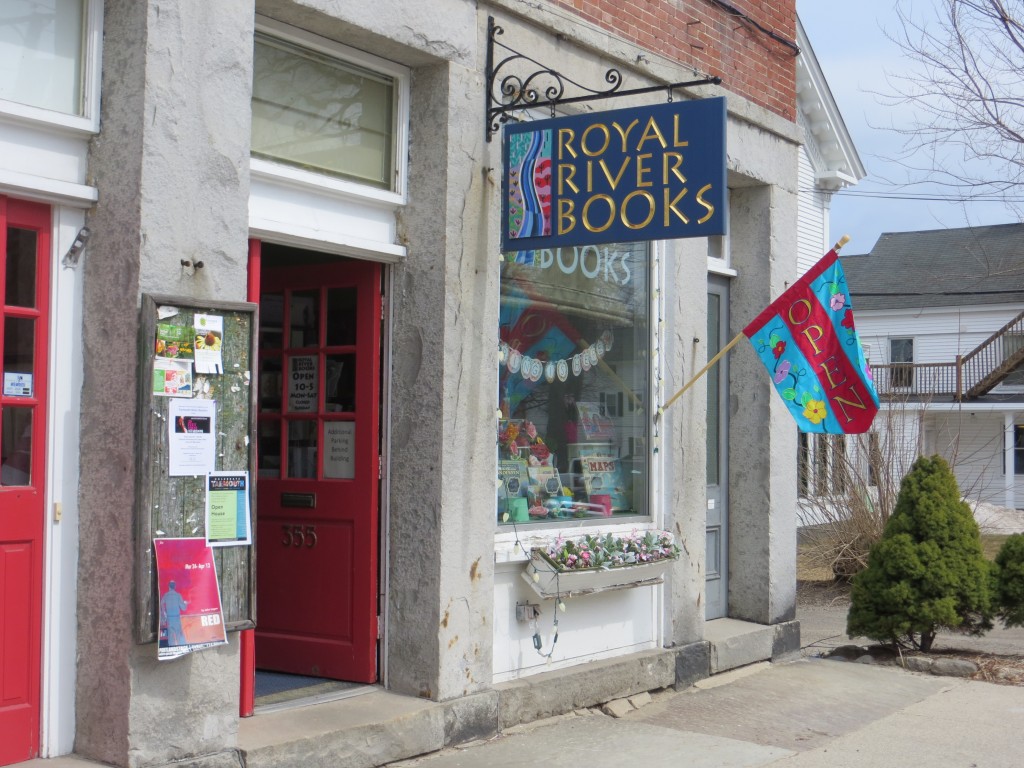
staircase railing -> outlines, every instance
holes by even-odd
[[[959,369],[956,363],[911,364],[901,363],[897,364],[872,364],[870,367],[876,390],[880,396],[889,398],[905,396],[956,396],[959,391]]]
[[[975,398],[987,393],[1002,381],[1019,365],[1024,362],[1024,313],[1023,311],[966,355],[957,357],[954,363],[916,363],[874,364],[870,366],[876,389],[880,396],[889,399],[910,396],[949,396],[957,400]]]
[[[993,388],[1009,374],[1024,357],[1024,312],[1023,311],[961,359],[964,383],[964,397],[969,398],[981,396]]]

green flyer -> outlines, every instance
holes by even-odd
[[[209,546],[251,545],[251,527],[249,497],[249,477],[248,472],[217,471],[207,475],[206,514],[206,538]]]

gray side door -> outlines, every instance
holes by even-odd
[[[706,527],[706,619],[723,618],[728,614],[728,384],[728,354],[707,373],[707,504]],[[707,355],[710,360],[728,341],[728,280],[709,275],[707,323]]]

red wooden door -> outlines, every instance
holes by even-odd
[[[50,212],[48,206],[0,198],[0,358],[3,372],[0,394],[0,766],[22,761],[38,756],[39,742],[44,506],[45,487],[46,401],[50,231]]]
[[[360,682],[377,681],[377,630],[381,272],[378,264],[346,260],[313,266],[267,269],[261,272],[258,444],[256,667],[264,669]]]

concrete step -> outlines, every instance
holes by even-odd
[[[710,645],[710,674],[714,675],[733,669],[766,660],[778,660],[799,653],[799,622],[789,622],[770,626],[726,618],[705,622],[705,639]]]
[[[334,768],[369,768],[441,749],[445,743],[445,705],[421,699],[381,691],[332,702],[262,714],[241,720],[237,742],[247,768],[308,768],[313,765],[328,765]]]

